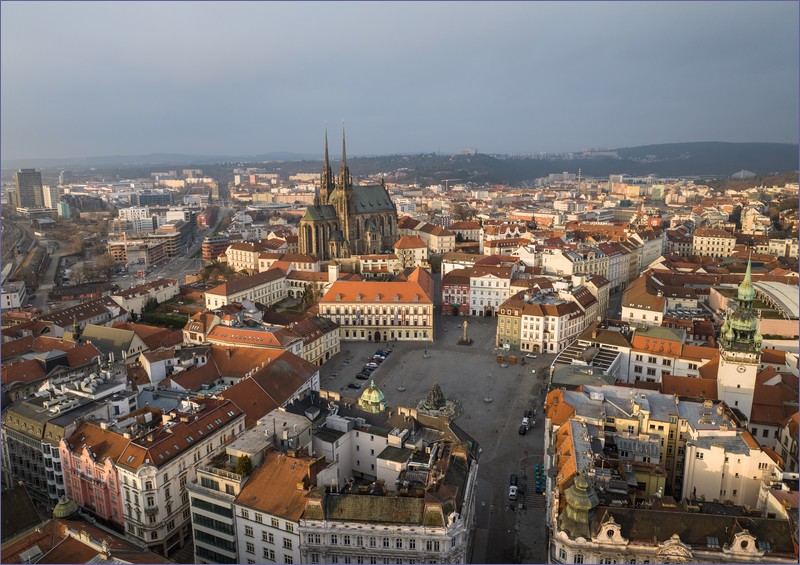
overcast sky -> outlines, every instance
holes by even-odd
[[[798,142],[799,71],[798,2],[587,2],[301,3],[129,2],[2,2],[0,44],[2,159],[148,154],[158,152],[237,155],[279,151],[321,153],[323,124],[328,121],[337,156],[340,122],[346,121],[349,155],[406,152],[456,152],[471,146],[484,153],[547,152],[686,141],[743,141]]]

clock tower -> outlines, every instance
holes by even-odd
[[[731,407],[739,409],[748,419],[750,419],[756,379],[760,363],[762,338],[757,329],[757,319],[752,309],[755,293],[751,278],[751,262],[748,258],[747,269],[743,280],[738,289],[736,306],[727,310],[725,321],[721,329],[719,343],[720,359],[717,379],[718,397]]]

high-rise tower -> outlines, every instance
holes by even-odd
[[[16,180],[16,198],[15,202],[18,207],[27,208],[40,208],[44,207],[43,187],[41,173],[33,169],[19,169],[15,176]]]
[[[761,357],[762,337],[757,328],[758,321],[752,307],[755,295],[751,277],[751,261],[749,258],[744,278],[737,291],[737,305],[733,308],[729,308],[726,314],[726,319],[721,329],[719,342],[720,360],[717,378],[718,396],[732,408],[736,408],[750,418],[757,374]]]

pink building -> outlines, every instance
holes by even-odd
[[[60,448],[65,484],[66,495],[84,509],[99,518],[123,527],[124,523],[121,492],[114,462],[126,447],[130,440],[119,433],[106,429],[95,423],[82,423],[71,437],[60,440]]]

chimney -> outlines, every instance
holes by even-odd
[[[229,348],[227,348],[226,351],[226,356],[229,358],[231,358],[232,354],[232,350]]]
[[[591,336],[592,334],[592,339],[597,339],[598,335],[598,333],[596,329],[594,331],[593,329]]]

